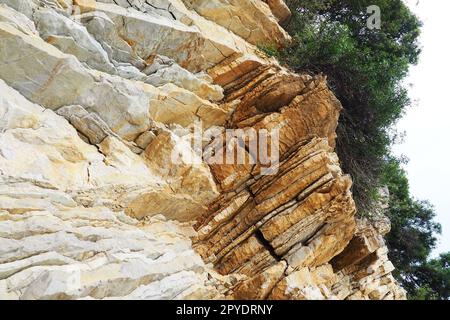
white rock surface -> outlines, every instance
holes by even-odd
[[[105,298],[109,297],[122,298],[159,299],[176,299],[219,295],[217,289],[208,282],[208,270],[199,256],[193,251],[188,237],[189,227],[157,217],[142,223],[127,217],[122,213],[99,207],[86,209],[78,207],[46,211],[31,211],[16,215],[5,212],[0,213],[0,299],[46,299]]]
[[[0,140],[0,159],[1,177],[5,184],[9,181],[23,181],[39,186],[71,192],[78,203],[87,206],[106,205],[110,207],[139,212],[140,217],[162,213],[166,207],[171,208],[170,215],[176,219],[178,213],[186,219],[186,213],[188,209],[196,208],[196,214],[201,214],[206,199],[204,194],[209,194],[209,201],[215,195],[214,184],[200,185],[193,194],[175,185],[175,180],[169,181],[166,176],[159,174],[160,169],[131,151],[123,142],[113,135],[106,136],[98,145],[98,149],[84,142],[78,135],[76,131],[67,121],[50,110],[31,103],[17,92],[0,80],[0,87],[2,94],[0,98],[1,129]],[[209,170],[205,169],[198,175],[211,182],[212,178]],[[188,219],[195,217],[192,212]],[[189,171],[190,165],[183,167]],[[28,159],[20,162],[15,159]]]
[[[160,215],[140,222],[123,213],[114,202],[124,205],[126,201],[118,200],[121,194],[130,198],[131,188],[147,189],[146,197],[150,197],[150,187],[161,199],[167,182],[150,169],[142,158],[133,153],[117,138],[108,135],[99,145],[100,152],[94,147],[83,142],[67,121],[52,111],[33,104],[0,80],[0,131],[0,169],[0,299],[58,299],[122,297],[147,299],[213,297],[221,295],[208,279],[208,271],[201,259],[192,249],[189,237],[194,234],[190,226],[171,221]],[[171,188],[167,188],[166,201],[181,206]],[[90,195],[94,202],[105,202],[110,208],[88,204],[86,198]],[[103,192],[103,199],[92,193],[90,188]],[[73,195],[83,191],[85,199]],[[140,194],[136,193],[135,202]]]
[[[109,73],[116,73],[115,68],[109,60],[108,56],[101,46],[87,31],[85,27],[81,25],[50,8],[40,8],[34,12],[34,21],[36,21],[37,28],[42,39],[58,48],[63,52],[76,56],[78,60],[95,69]]]

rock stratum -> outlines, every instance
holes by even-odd
[[[290,18],[290,11],[281,0],[0,0],[0,299],[405,299],[405,293],[392,276],[393,266],[388,259],[383,235],[389,231],[389,221],[380,214],[376,220],[357,219],[351,192],[352,179],[343,173],[334,150],[335,131],[342,106],[329,89],[323,76],[298,75],[289,71],[258,50],[258,46],[267,44],[283,47],[292,40],[281,26]],[[279,163],[275,174],[265,175],[262,160],[249,149],[252,140],[231,145],[246,158],[255,160],[237,164],[210,163],[191,143],[198,120],[205,132],[225,135],[225,129],[279,130]],[[224,150],[229,147],[203,137],[200,150]]]

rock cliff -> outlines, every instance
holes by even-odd
[[[405,299],[405,293],[394,280],[383,237],[390,229],[387,219],[357,219],[351,192],[352,179],[341,170],[334,148],[335,132],[342,106],[327,86],[325,77],[294,74],[258,50],[259,45],[285,46],[292,40],[282,27],[291,15],[283,0],[0,0],[0,299]],[[226,136],[230,132],[275,132],[266,139],[271,151],[264,158],[261,143],[255,136]],[[242,156],[243,162],[214,161],[230,152]],[[276,166],[267,166],[267,156],[273,160],[276,152]],[[195,140],[199,125],[203,134],[196,145]]]

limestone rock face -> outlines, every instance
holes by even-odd
[[[208,19],[213,21],[240,36],[247,41],[253,44],[267,44],[274,41],[281,46],[290,41],[290,37],[280,26],[276,17],[271,9],[273,8],[277,16],[283,19],[287,19],[276,4],[271,7],[262,1],[258,0],[183,0],[189,8],[192,8],[201,15]]]
[[[357,219],[351,192],[352,179],[342,171],[334,147],[341,104],[328,88],[325,77],[294,74],[257,50],[260,45],[286,46],[291,38],[281,27],[292,15],[283,0],[0,0],[0,299],[405,299],[405,294],[395,281],[383,236],[391,227],[382,213],[384,205],[367,220]],[[230,154],[242,160],[228,162]]]

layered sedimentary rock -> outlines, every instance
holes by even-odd
[[[342,106],[327,86],[325,77],[294,74],[257,50],[260,45],[286,46],[291,39],[282,27],[291,15],[283,1],[185,0],[0,0],[0,298],[21,299],[204,299],[225,298],[248,299],[402,299],[405,295],[392,276],[392,269],[382,235],[387,231],[385,220],[357,220],[351,192],[351,178],[341,171],[334,148],[335,132]],[[224,161],[228,150],[244,159],[242,163]],[[268,132],[266,155],[262,150],[260,136],[252,133]],[[206,133],[194,144],[198,129]],[[231,129],[246,136],[227,136]]]

